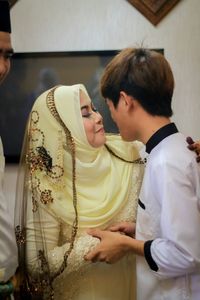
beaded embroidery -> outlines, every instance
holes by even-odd
[[[26,163],[28,164],[30,172],[30,183],[32,191],[32,196],[33,212],[36,212],[38,208],[38,204],[36,195],[38,191],[40,195],[40,201],[44,204],[48,204],[53,202],[52,192],[49,189],[41,190],[40,186],[41,184],[40,180],[37,176],[37,171],[44,172],[50,179],[56,183],[61,179],[64,173],[64,169],[61,166],[52,164],[52,159],[50,155],[44,146],[45,138],[44,134],[37,126],[39,119],[39,113],[36,111],[32,111],[30,123],[29,138],[29,150],[26,156]],[[41,141],[41,146],[34,148],[34,143],[40,141]]]
[[[25,242],[25,231],[24,229],[22,230],[19,225],[15,227],[15,232],[16,240],[17,244],[24,244]]]
[[[38,111],[32,111],[30,119],[30,125],[28,135],[29,148],[26,157],[26,163],[29,169],[29,183],[32,193],[32,209],[33,213],[37,212],[39,208],[38,197],[41,204],[48,205],[54,202],[53,189],[64,188],[63,177],[64,173],[63,164],[63,144],[67,146],[67,151],[71,152],[72,164],[72,177],[73,199],[73,203],[75,214],[75,218],[71,230],[71,234],[70,241],[67,248],[60,258],[60,265],[53,269],[50,269],[51,261],[50,257],[48,257],[48,253],[45,253],[45,244],[43,249],[38,250],[38,259],[39,263],[36,269],[34,265],[31,274],[40,274],[41,281],[35,280],[33,275],[31,279],[30,286],[34,294],[37,290],[42,291],[43,295],[49,295],[46,299],[53,299],[53,282],[57,277],[61,275],[68,265],[68,258],[73,248],[78,226],[77,198],[75,181],[76,179],[75,148],[75,144],[70,132],[61,119],[56,109],[54,101],[54,93],[57,87],[54,87],[47,95],[46,100],[46,104],[50,112],[62,129],[58,131],[58,149],[56,159],[56,163],[55,165],[49,152],[45,147],[45,134],[39,127],[39,123],[40,117]],[[47,180],[49,188],[42,188],[42,180]],[[21,236],[18,229],[18,239],[20,240]],[[65,135],[65,141],[63,141],[63,130]]]

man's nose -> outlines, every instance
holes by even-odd
[[[9,67],[9,62],[3,57],[5,56],[0,55],[0,74],[3,75],[6,73]]]

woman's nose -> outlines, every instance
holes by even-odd
[[[102,123],[103,119],[102,115],[97,111],[98,112],[94,112],[95,114],[95,121],[98,123]]]

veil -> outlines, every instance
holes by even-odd
[[[32,111],[28,121],[21,154],[17,182],[15,220],[15,229],[16,237],[19,253],[19,270],[21,281],[21,295],[24,299],[31,298],[44,297],[44,299],[53,299],[53,282],[56,277],[60,275],[67,266],[67,259],[73,248],[74,242],[76,236],[78,224],[77,201],[75,178],[75,170],[76,166],[75,155],[75,147],[73,139],[70,132],[61,119],[54,104],[54,92],[57,87],[49,91],[46,98],[48,108],[50,112],[64,130],[67,147],[71,157],[72,174],[73,203],[75,215],[71,232],[70,244],[63,256],[63,260],[58,269],[53,272],[50,270],[48,262],[46,258],[45,239],[43,232],[41,217],[45,205],[53,201],[51,190],[47,189],[41,189],[40,176],[37,175],[38,171],[44,173],[46,177],[50,180],[52,185],[61,183],[64,172],[62,166],[58,164],[53,164],[52,160],[44,146],[44,135],[42,131],[37,128],[39,117],[36,111]],[[32,210],[33,218],[33,222],[37,222],[38,226],[34,226],[35,243],[37,255],[37,261],[32,271],[28,270],[26,261],[27,257],[26,237],[26,229],[28,221],[29,210]],[[32,198],[32,207],[29,207],[29,203],[25,199]],[[34,269],[38,270],[35,273]]]

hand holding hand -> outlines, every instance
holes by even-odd
[[[108,230],[114,232],[121,232],[128,236],[133,237],[135,236],[135,225],[137,224],[130,222],[120,222],[120,223],[113,225],[106,230]]]
[[[102,262],[111,263],[115,263],[116,262],[124,256],[130,249],[128,245],[128,240],[130,240],[130,237],[128,237],[117,232],[104,231],[97,229],[93,229],[88,231],[89,234],[100,239],[101,241],[99,245],[85,256],[85,260],[89,260],[93,262],[101,261]]]

